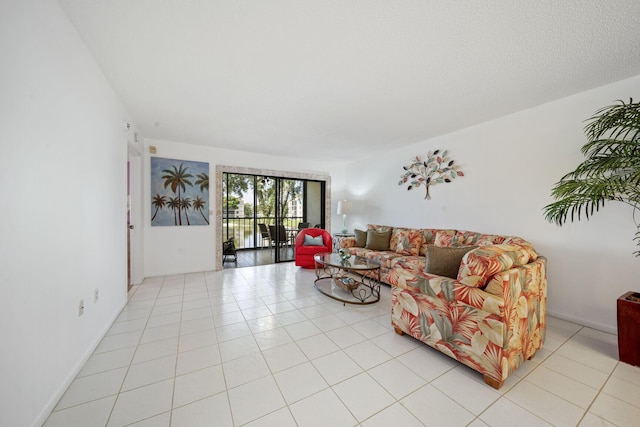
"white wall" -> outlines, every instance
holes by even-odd
[[[321,183],[317,182],[307,182],[307,198],[306,202],[307,218],[307,223],[308,221],[312,227],[317,224],[321,224],[322,220],[322,216],[321,207],[322,200]]]
[[[145,277],[191,272],[216,270],[216,250],[221,243],[216,241],[215,205],[216,165],[254,168],[303,173],[330,175],[334,200],[338,200],[344,193],[344,163],[338,162],[317,161],[264,155],[231,150],[227,150],[160,140],[146,139],[145,144],[144,196],[143,200],[144,212],[144,259]],[[151,200],[149,176],[151,156],[209,163],[210,189],[210,226],[150,226]],[[156,147],[156,154],[150,155],[148,146]]]
[[[590,220],[567,224],[561,228],[546,222],[541,209],[551,201],[550,191],[554,183],[584,160],[579,148],[587,141],[583,131],[584,121],[597,110],[619,99],[640,98],[640,76],[638,76],[440,137],[354,163],[347,168],[348,198],[355,200],[355,214],[351,216],[350,226],[363,227],[369,222],[399,226],[449,228],[520,236],[532,242],[540,253],[548,258],[548,309],[551,314],[611,332],[616,330],[616,298],[628,290],[640,290],[640,261],[631,254],[636,248],[632,240],[635,230],[631,207],[610,202]],[[397,186],[404,167],[412,157],[438,148],[449,150],[451,158],[460,164],[465,175],[450,184],[435,185],[431,189],[432,200],[425,201],[422,187],[408,192],[406,186]]]
[[[0,50],[2,57],[0,88],[0,201],[0,349],[0,426],[25,426],[41,424],[126,302],[126,135],[123,129],[126,112],[57,2],[48,1],[4,1],[0,7]],[[77,316],[81,298],[85,303],[84,316]],[[99,288],[99,301],[94,304],[93,293]]]

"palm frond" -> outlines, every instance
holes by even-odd
[[[606,135],[611,139],[620,140],[638,140],[640,137],[640,103],[634,103],[630,98],[629,103],[619,100],[619,104],[610,105],[599,110],[588,120],[589,122],[585,127],[585,132],[590,142],[601,138]]]
[[[622,201],[617,190],[618,183],[613,183],[608,179],[602,179],[593,178],[589,179],[569,179],[559,182],[552,190],[552,195],[556,201],[548,205],[543,209],[545,217],[548,221],[561,225],[567,222],[568,217],[572,221],[581,219],[583,215],[587,219],[600,209],[608,201],[616,200]]]
[[[545,219],[559,225],[584,218],[588,219],[609,201],[618,201],[631,205],[636,212],[640,207],[640,103],[634,103],[631,98],[628,104],[622,101],[616,104],[599,109],[589,120],[585,130],[588,141],[581,149],[586,158],[575,170],[564,175],[552,189],[551,194],[555,201],[543,208]],[[640,225],[633,240],[640,246]],[[640,249],[635,254],[640,257]]]

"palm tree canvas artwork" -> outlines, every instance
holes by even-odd
[[[151,162],[151,226],[178,226],[209,225],[209,163],[152,157]]]

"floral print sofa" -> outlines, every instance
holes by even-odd
[[[538,255],[531,244],[519,237],[491,235],[459,230],[412,229],[369,224],[366,228],[378,231],[391,231],[389,251],[378,251],[355,246],[355,238],[345,239],[340,243],[353,254],[376,260],[381,264],[381,281],[392,286],[392,323],[396,332],[402,335],[406,333],[481,373],[486,383],[497,389],[501,387],[507,377],[526,360],[532,358],[544,341],[546,326],[546,259]],[[428,245],[443,246],[478,246],[463,255],[456,279],[424,273]]]

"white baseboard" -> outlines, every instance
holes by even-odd
[[[613,334],[617,336],[617,328],[613,328],[609,326],[594,322],[584,319],[572,317],[567,315],[563,313],[559,313],[547,310],[547,314],[552,317],[553,317],[580,325],[584,326],[604,332]]]

